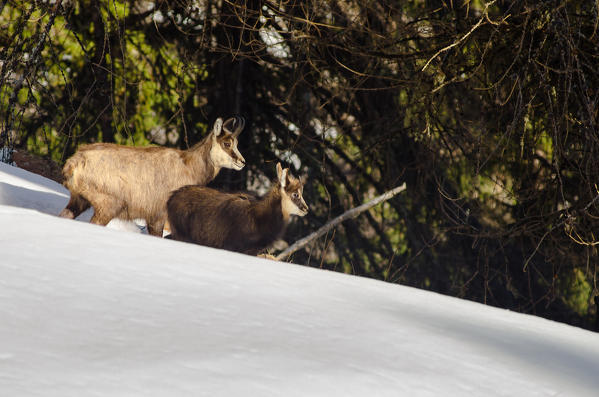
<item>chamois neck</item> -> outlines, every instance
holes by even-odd
[[[260,200],[256,204],[257,208],[257,212],[259,216],[265,219],[271,218],[278,219],[282,219],[284,224],[288,221],[290,215],[285,216],[282,210],[281,198],[281,194],[279,186],[275,186]]]
[[[205,185],[214,179],[219,172],[221,167],[216,166],[212,161],[210,154],[210,152],[212,145],[211,136],[209,135],[201,141],[193,146],[189,149],[182,151],[182,157],[185,164],[193,170],[193,173],[198,177],[196,183]]]

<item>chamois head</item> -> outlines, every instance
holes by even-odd
[[[213,163],[216,167],[229,168],[236,170],[241,170],[245,164],[245,160],[237,148],[238,142],[237,137],[243,129],[246,121],[241,117],[234,117],[227,120],[223,123],[222,119],[218,118],[215,123],[211,132],[212,146],[210,150],[210,157]]]
[[[280,163],[277,163],[276,168],[282,203],[282,209],[284,218],[286,219],[291,215],[305,216],[308,212],[308,207],[302,196],[303,190],[303,182],[296,178],[288,174],[288,168],[282,169]]]

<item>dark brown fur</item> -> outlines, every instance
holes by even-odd
[[[289,214],[286,214],[282,204],[283,194],[288,196],[299,193],[293,201],[301,210],[307,212],[307,207],[301,196],[302,185],[297,179],[288,177],[286,187],[283,191],[280,183],[276,183],[269,193],[259,199],[250,194],[242,193],[226,193],[213,189],[196,185],[182,187],[173,193],[167,203],[168,218],[171,228],[173,239],[218,248],[255,255],[269,246],[282,235],[289,220]]]

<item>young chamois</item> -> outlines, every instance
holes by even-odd
[[[183,186],[193,184],[204,185],[213,180],[222,168],[241,170],[246,162],[237,148],[237,138],[245,123],[242,117],[228,119],[224,124],[221,118],[217,119],[210,134],[200,142],[188,150],[160,147],[134,147],[103,143],[84,145],[67,161],[63,169],[64,185],[71,193],[70,200],[59,216],[74,219],[91,205],[95,210],[90,222],[104,226],[113,218],[128,220],[145,219],[149,234],[161,236],[166,219],[166,202],[171,192]]]
[[[302,196],[303,182],[288,174],[288,169],[282,169],[279,162],[276,167],[278,180],[264,197],[259,198],[243,193],[231,194],[196,185],[183,187],[173,193],[167,203],[168,219],[171,227],[172,239],[255,255],[266,248],[282,235],[291,215],[305,216],[309,210]]]

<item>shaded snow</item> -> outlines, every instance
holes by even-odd
[[[398,285],[252,257],[54,217],[65,205],[69,195],[60,185],[0,163],[0,395],[13,396],[389,396],[596,396],[599,389],[599,335],[571,326]]]

